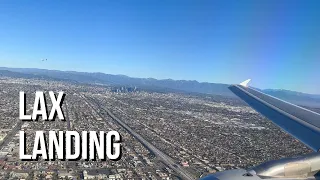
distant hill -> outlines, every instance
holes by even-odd
[[[61,80],[59,79],[48,76],[44,75],[39,75],[24,73],[17,72],[6,70],[0,70],[0,77],[3,76],[5,77],[20,78],[32,79],[33,78],[39,79],[54,80]]]
[[[114,75],[102,73],[93,73],[69,71],[48,70],[44,69],[26,68],[14,68],[0,67],[0,76],[18,77],[33,78],[50,79],[67,81],[72,82],[84,83],[93,84],[101,84],[113,86],[126,86],[137,87],[140,89],[150,90],[154,90],[162,92],[177,92],[196,93],[218,95],[233,97],[236,97],[228,88],[229,84],[214,83],[210,83],[186,80],[175,80],[169,79],[159,80],[151,78],[134,78],[123,75]],[[260,90],[268,94],[299,105],[312,106],[320,107],[320,95],[315,95],[285,90],[265,89],[267,90]]]
[[[320,95],[318,95],[303,93],[294,91],[286,90],[268,89],[264,89],[263,92],[272,96],[274,96],[292,103],[307,106],[320,107]]]
[[[228,85],[227,84],[209,83],[200,83],[196,81],[178,80],[167,79],[163,80],[159,80],[151,78],[134,78],[123,75],[115,75],[100,73],[74,72],[76,71],[62,71],[41,69],[27,68],[12,68],[0,67],[0,70],[3,70],[20,73],[37,76],[45,76],[58,79],[65,80],[69,80],[76,81],[80,83],[102,84],[109,85],[116,85],[135,86],[147,88],[148,87],[157,87],[162,89],[164,88],[186,92],[191,92],[208,94],[212,94],[228,96],[234,96],[232,92],[227,89]]]

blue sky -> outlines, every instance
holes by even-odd
[[[151,77],[161,79],[171,78],[175,79],[196,80],[203,82],[237,83],[249,78],[253,79],[252,85],[261,88],[271,88],[286,89],[320,94],[320,1],[272,0],[233,1],[223,0],[219,1],[207,0],[200,1],[189,0],[173,0],[83,1],[79,0],[75,1],[23,1],[2,0],[0,4],[0,66],[13,67],[25,67],[92,72],[101,72],[113,74],[122,74],[134,77]],[[41,58],[46,58],[49,60],[42,63]]]

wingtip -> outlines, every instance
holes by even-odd
[[[248,87],[248,83],[252,80],[250,79],[248,79],[240,83],[241,86]]]

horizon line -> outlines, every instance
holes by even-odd
[[[17,69],[30,69],[45,70],[54,71],[69,72],[86,73],[90,73],[94,74],[95,73],[99,73],[109,75],[121,76],[125,76],[129,78],[144,79],[152,79],[161,81],[165,80],[180,81],[194,81],[198,83],[218,84],[222,84],[227,85],[238,84],[242,82],[236,83],[226,83],[208,82],[203,82],[196,80],[177,79],[170,79],[172,78],[164,79],[159,79],[151,77],[134,77],[129,75],[121,74],[109,74],[109,73],[93,71],[93,72],[84,71],[66,70],[49,69],[37,68],[33,68],[27,67],[29,68],[17,67],[10,67],[0,66],[0,68]],[[285,91],[289,91],[293,92],[302,93],[308,95],[320,95],[320,94],[309,93],[305,92],[298,91],[286,89],[278,89],[268,88],[260,89],[262,88],[253,87],[261,90],[272,90]]]

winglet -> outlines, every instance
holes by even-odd
[[[247,79],[249,80],[246,80],[239,84],[242,85],[240,86],[248,87],[248,83],[252,80],[251,79]]]

